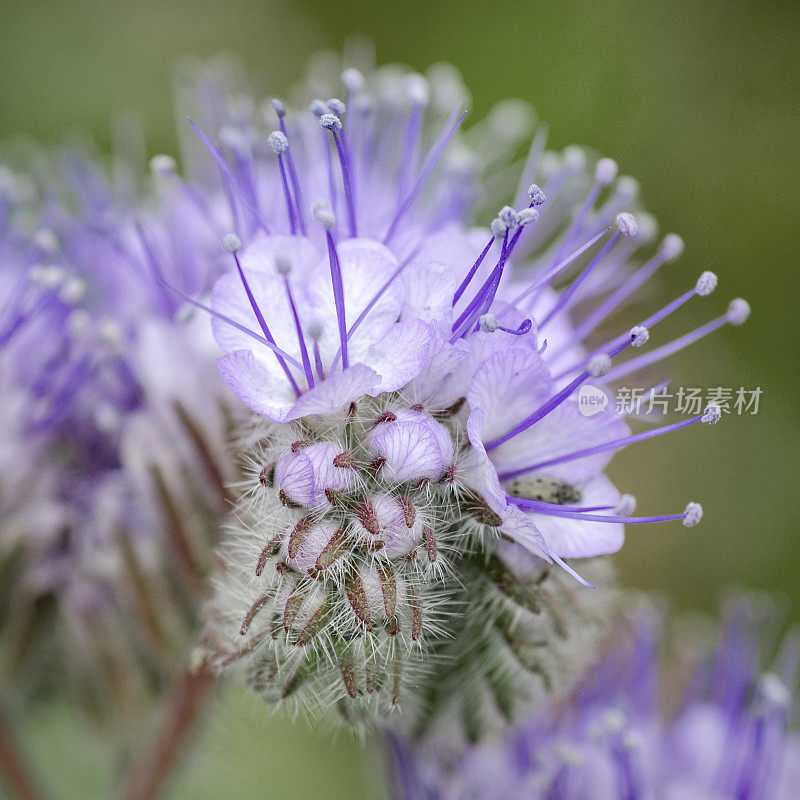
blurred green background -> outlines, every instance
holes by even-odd
[[[758,416],[728,416],[717,428],[697,428],[628,450],[613,462],[612,477],[638,497],[641,511],[680,510],[688,498],[702,501],[707,515],[699,528],[675,525],[633,530],[618,560],[626,584],[667,593],[679,607],[711,607],[718,592],[731,583],[782,591],[792,599],[794,618],[800,618],[797,476],[800,472],[798,290],[800,166],[800,5],[795,2],[743,2],[530,0],[526,2],[375,2],[155,0],[87,2],[60,0],[3,0],[0,57],[0,138],[20,132],[53,142],[68,128],[87,128],[107,147],[113,118],[131,110],[143,120],[152,152],[174,151],[176,138],[170,91],[174,65],[185,56],[207,57],[226,50],[239,55],[260,84],[279,92],[294,81],[307,56],[318,48],[340,48],[348,35],[359,31],[374,38],[379,62],[401,61],[421,70],[442,59],[456,64],[472,91],[475,118],[509,94],[530,100],[549,127],[552,147],[582,142],[618,160],[622,171],[640,179],[644,203],[666,230],[677,230],[687,242],[686,255],[664,272],[663,297],[676,296],[705,268],[720,274],[720,290],[707,302],[696,301],[671,331],[709,318],[737,294],[750,299],[754,314],[744,328],[727,328],[676,360],[673,385],[763,388]],[[201,746],[176,783],[170,800],[217,798],[222,788],[232,798],[373,797],[377,789],[364,789],[364,763],[355,742],[265,716],[239,691],[229,690],[203,730]],[[61,798],[87,798],[104,795],[101,743],[75,739],[66,709],[27,722],[26,738],[49,775],[61,777]]]

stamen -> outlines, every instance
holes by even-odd
[[[238,179],[230,168],[222,155],[219,151],[210,141],[190,117],[190,123],[206,148],[207,148],[229,182],[237,189],[237,195],[242,203],[253,216],[255,220],[265,233],[269,233],[269,228],[263,220]]]
[[[648,329],[667,317],[695,296],[706,296],[713,292],[717,284],[717,277],[713,272],[707,271],[701,274],[696,283],[695,287],[672,301],[641,324]],[[554,379],[561,378],[585,364],[593,356],[589,355],[580,361],[559,373]],[[615,346],[625,339],[625,333],[598,348],[598,351]]]
[[[526,467],[499,474],[500,480],[508,480],[535,471],[558,464],[596,454],[620,449],[634,443],[675,431],[698,422],[709,424],[715,424],[719,421],[721,413],[719,406],[714,403],[709,403],[703,414],[672,424],[594,446],[549,459]]]
[[[578,289],[594,270],[613,247],[621,236],[631,237],[635,236],[638,228],[634,217],[627,213],[619,213],[616,219],[618,230],[600,252],[561,295],[553,307],[546,315],[539,325],[540,329],[542,328],[567,305]]]
[[[286,293],[294,320],[301,356],[304,371],[308,384],[309,388],[314,388],[315,383],[308,352],[301,324],[291,290],[288,277],[292,267],[291,263],[288,257],[278,255],[275,259],[275,268],[278,274],[282,276]]]
[[[485,448],[487,452],[497,447],[532,426],[550,413],[569,397],[583,382],[592,376],[590,370],[585,370],[569,384],[543,404],[532,414],[514,427],[504,435],[486,444]],[[632,331],[628,340],[617,348],[608,354],[609,360],[630,345],[634,345],[644,335],[641,331],[636,332]]]
[[[340,343],[343,370],[349,367],[347,347],[347,334],[343,284],[340,263],[337,250],[331,232],[335,224],[335,218],[329,205],[323,201],[315,203],[313,212],[316,220],[325,228],[327,241],[334,300],[340,337]]]
[[[602,515],[590,513],[580,513],[579,517],[581,521],[604,523],[645,524],[678,520],[682,520],[685,526],[690,527],[697,524],[702,516],[702,507],[697,503],[689,503],[683,513],[642,517],[633,517],[625,515]],[[577,518],[576,510],[557,505],[508,496],[508,502],[525,509],[549,516],[568,518]]]
[[[668,234],[664,239],[658,252],[645,264],[628,278],[615,290],[590,314],[575,328],[574,337],[576,341],[581,341],[593,331],[604,320],[620,306],[628,297],[645,283],[656,271],[663,264],[674,260],[679,257],[683,249],[683,240],[675,234]],[[565,346],[556,355],[563,350]]]
[[[328,138],[324,126],[321,130],[323,148],[325,155],[331,206],[335,212],[337,193],[333,170],[333,166]],[[319,119],[328,112],[323,100],[315,100],[310,104],[310,109],[315,116]]]
[[[354,333],[387,289],[415,257],[419,253],[419,248],[416,248],[401,262],[391,275],[376,293],[356,319],[347,332],[347,340],[348,342]],[[331,372],[335,369],[342,354],[341,346],[331,364]]]
[[[267,341],[274,345],[275,341],[268,327],[265,319],[255,299],[240,263],[238,256],[238,251],[241,247],[241,241],[237,235],[232,233],[226,235],[223,240],[223,246],[232,254],[242,283],[251,306]],[[276,352],[276,356],[298,398],[301,394],[300,389],[290,371],[284,358]]]
[[[291,149],[288,143],[288,134],[285,121],[286,112],[282,102],[277,99],[273,99],[272,105],[278,118],[281,132],[285,136],[287,143],[286,152],[287,165],[292,188],[294,195],[297,217],[301,235],[306,236],[306,230],[303,209],[303,199]]]
[[[273,153],[277,156],[281,178],[289,220],[292,235],[296,235],[297,225],[293,200],[290,191],[286,171],[283,160],[283,154],[288,151],[288,138],[280,131],[273,131],[268,138],[268,143]]]
[[[426,80],[421,75],[409,75],[406,79],[405,86],[406,94],[410,102],[410,108],[406,133],[400,156],[400,165],[398,185],[398,205],[404,200],[407,194],[411,178],[417,165],[422,119],[422,110],[427,106],[429,98],[429,88]]]
[[[495,240],[494,234],[493,235],[476,261],[470,269],[467,275],[459,286],[454,294],[452,304],[454,307],[468,286],[473,278]]]
[[[340,118],[332,113],[325,113],[319,119],[320,125],[331,132],[339,157],[342,176],[351,237],[356,238],[358,234],[356,220],[355,201],[351,177],[350,163],[348,157],[346,148],[344,147],[342,134],[343,130]]]
[[[607,377],[608,382],[637,371],[672,355],[710,334],[727,323],[738,326],[744,323],[748,317],[750,312],[749,304],[744,300],[737,298],[731,302],[725,314],[685,335],[647,354],[631,360],[611,370]]]
[[[388,244],[396,232],[399,222],[408,211],[448,145],[466,116],[465,112],[459,114],[461,108],[457,107],[452,113],[445,126],[443,133],[431,149],[419,177],[406,198],[401,204],[396,213],[383,240],[383,244]]]

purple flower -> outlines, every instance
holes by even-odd
[[[771,670],[764,671],[762,657],[766,634],[776,621],[774,607],[762,598],[733,597],[727,602],[716,649],[710,653],[700,637],[688,642],[680,634],[691,633],[687,622],[676,630],[679,662],[665,664],[662,655],[668,635],[661,615],[648,605],[626,611],[608,652],[577,687],[568,703],[540,712],[494,741],[470,747],[444,737],[414,743],[390,735],[390,751],[397,797],[409,800],[428,798],[455,800],[506,798],[581,800],[664,798],[671,800],[756,800],[760,798],[787,800],[795,796],[800,770],[800,738],[789,726],[795,701],[791,694],[797,678],[797,631],[790,632],[776,655]]]

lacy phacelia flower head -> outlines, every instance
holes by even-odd
[[[538,715],[490,743],[459,749],[446,737],[414,743],[391,736],[390,747],[397,797],[412,800],[435,797],[444,800],[544,799],[585,800],[664,798],[671,800],[789,800],[795,796],[800,772],[800,736],[790,730],[798,665],[797,630],[787,635],[769,671],[763,671],[766,630],[775,630],[775,608],[763,599],[735,597],[728,601],[716,651],[708,654],[707,642],[696,633],[686,641],[695,620],[676,630],[673,663],[665,666],[660,653],[668,645],[662,617],[650,605],[627,611],[607,652],[562,707]]]
[[[645,346],[655,326],[694,297],[711,294],[717,278],[708,272],[674,301],[607,341],[595,333],[658,268],[679,256],[683,243],[673,234],[654,247],[655,224],[647,214],[632,215],[637,186],[607,158],[592,165],[584,150],[545,151],[544,131],[537,131],[515,195],[515,202],[481,219],[488,227],[468,227],[469,212],[483,209],[491,182],[533,116],[522,103],[503,104],[484,122],[461,134],[463,93],[453,72],[436,67],[427,79],[391,68],[368,75],[347,68],[331,98],[294,112],[276,100],[256,114],[253,103],[220,103],[210,91],[199,99],[216,128],[194,125],[226,185],[207,206],[227,204],[232,230],[222,241],[232,268],[216,282],[209,304],[215,338],[225,353],[217,363],[230,388],[259,416],[244,444],[250,464],[230,539],[220,551],[227,568],[218,587],[219,663],[243,660],[253,683],[273,697],[304,695],[351,708],[421,693],[412,685],[446,650],[439,637],[458,628],[459,604],[444,602],[464,591],[465,575],[490,576],[503,600],[479,606],[483,631],[500,631],[529,655],[558,628],[569,637],[589,628],[581,612],[520,643],[514,636],[523,610],[542,607],[531,595],[559,591],[548,562],[589,583],[564,558],[586,559],[613,552],[623,544],[623,524],[677,520],[696,525],[703,511],[696,502],[675,514],[633,517],[633,497],[622,496],[602,472],[614,450],[698,422],[715,423],[721,412],[715,404],[680,422],[631,435],[622,415],[607,407],[606,387],[651,365],[724,324],[744,322],[748,305],[736,299],[724,315],[673,342],[626,361],[628,350]],[[589,384],[606,402],[597,413],[586,414],[575,398]],[[558,604],[545,605],[552,623]]]

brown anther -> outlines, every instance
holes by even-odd
[[[417,412],[421,412],[425,409],[421,403],[415,403],[409,408],[412,410]]]
[[[375,419],[373,423],[373,427],[376,427],[381,424],[387,422],[392,422],[397,420],[397,416],[391,411],[388,410],[383,412]]]
[[[301,439],[296,441],[292,443],[290,448],[293,453],[297,452],[302,449],[314,443],[312,439]]]
[[[344,451],[333,458],[333,465],[337,467],[351,469],[355,467],[356,463],[355,459],[352,453],[348,451]]]
[[[397,499],[402,508],[403,513],[406,526],[411,529],[414,526],[416,518],[416,511],[414,505],[406,498],[400,495]]]
[[[437,558],[437,546],[433,531],[428,525],[423,528],[426,544],[427,554],[429,562],[434,563]]]
[[[376,537],[381,536],[381,529],[380,522],[374,507],[369,501],[365,501],[356,508],[354,512],[356,517],[365,529],[371,534]]]

